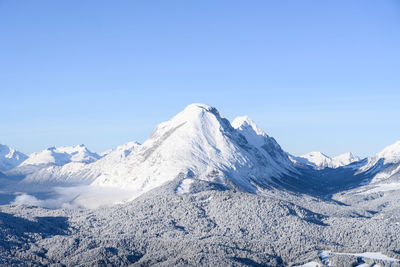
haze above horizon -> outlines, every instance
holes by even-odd
[[[288,152],[298,155],[313,151],[320,151],[332,157],[351,150],[363,157],[372,155],[400,139],[400,126],[397,122],[400,115],[400,3],[396,1],[267,1],[142,1],[20,1],[2,0],[0,4],[0,23],[2,30],[0,37],[0,143],[14,147],[25,153],[37,152],[51,146],[85,144],[92,150],[100,152],[132,140],[143,142],[159,122],[168,120],[190,103],[199,102],[214,106],[231,121],[237,116],[248,115]]]

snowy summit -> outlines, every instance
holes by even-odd
[[[6,171],[16,167],[29,157],[26,156],[26,155],[16,150],[5,145],[0,144],[0,171]]]

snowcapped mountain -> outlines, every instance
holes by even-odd
[[[292,156],[283,150],[274,138],[270,137],[247,116],[235,118],[231,123],[214,108],[203,104],[191,104],[170,120],[159,124],[148,139],[141,145],[135,142],[129,142],[116,148],[105,152],[103,157],[90,151],[84,146],[52,148],[33,154],[16,168],[5,171],[5,175],[21,180],[17,185],[41,185],[42,187],[58,185],[87,185],[133,189],[140,194],[170,182],[176,193],[198,192],[207,188],[234,189],[256,193],[272,186],[288,188],[297,192],[308,191],[304,188],[317,188],[322,183],[318,171],[327,168],[322,181],[326,187],[339,189],[347,186],[342,183],[356,185],[361,181],[373,182],[390,178],[399,173],[396,163],[400,163],[400,142],[386,148],[373,158],[362,160],[357,156],[349,152],[332,158],[320,152],[312,152],[299,157]],[[341,185],[335,178],[339,172],[341,176]],[[343,166],[347,169],[334,170]],[[314,169],[303,168],[308,165]]]
[[[20,182],[18,186],[23,186],[28,184],[29,186],[36,185],[39,187],[43,187],[43,185],[75,185],[90,184],[96,178],[103,173],[113,169],[113,167],[122,161],[141,145],[136,142],[129,142],[110,150],[107,155],[95,161],[99,156],[87,150],[85,147],[81,146],[65,148],[59,148],[58,151],[72,152],[73,156],[69,163],[63,164],[48,164],[44,166],[40,163],[39,167],[32,165],[21,166],[9,173],[9,175],[22,174],[27,176]],[[73,154],[78,151],[79,153]]]
[[[0,171],[6,171],[16,167],[29,157],[28,156],[16,150],[5,145],[0,144]]]
[[[31,175],[34,177],[40,177],[40,180],[44,181],[49,178],[58,177],[56,176],[61,174],[57,172],[59,166],[63,166],[70,163],[74,163],[74,170],[78,171],[85,165],[96,161],[101,158],[99,155],[89,150],[83,145],[76,145],[78,146],[60,147],[56,148],[52,147],[37,153],[33,153],[24,161],[16,167],[4,173],[11,177],[22,177]],[[62,174],[67,177],[66,173],[70,174],[71,170],[66,171]]]
[[[382,170],[392,164],[395,164],[400,162],[400,141],[397,142],[385,148],[381,151],[382,152],[377,153],[374,157],[368,158],[368,162],[363,166],[360,168],[359,172],[377,173],[378,171]]]
[[[350,164],[356,162],[360,161],[362,159],[360,157],[351,152],[346,152],[346,153],[336,156],[333,158],[332,159],[336,166],[345,166]]]
[[[299,157],[297,158],[300,158],[300,162],[307,164],[305,165],[310,165],[317,169],[323,169],[327,167],[332,167],[332,159],[328,156],[320,152],[313,151],[315,152],[310,152]]]
[[[176,190],[181,193],[190,192],[194,188],[215,184],[223,185],[228,188],[237,188],[250,192],[256,192],[258,188],[270,183],[272,177],[278,177],[283,174],[288,174],[295,169],[290,161],[276,142],[256,127],[254,123],[247,119],[237,119],[234,124],[237,130],[215,108],[202,104],[191,104],[169,121],[161,123],[150,136],[136,151],[117,163],[109,169],[104,171],[92,184],[99,186],[130,187],[144,192],[161,185],[169,181],[176,180],[178,184]]]
[[[297,164],[310,166],[318,170],[326,168],[335,168],[342,167],[361,160],[361,158],[354,154],[350,152],[345,153],[332,158],[320,152],[310,152],[298,157],[294,156],[290,156],[292,161]]]
[[[398,177],[400,173],[400,141],[386,147],[381,151],[374,156],[368,159],[365,165],[361,166],[356,174],[367,174],[372,175],[372,179],[367,183],[372,184],[383,182],[389,180],[393,177]]]
[[[378,153],[373,157],[368,158],[364,164],[358,168],[356,175],[362,175],[366,177],[361,183],[359,187],[354,189],[353,192],[365,194],[389,191],[395,191],[400,190],[400,141],[399,141],[389,146],[388,146]]]
[[[101,157],[98,154],[94,153],[89,150],[83,145],[78,145],[74,147],[69,146],[65,147],[52,147],[47,149],[40,152],[31,154],[20,166],[35,165],[64,165],[71,162],[90,163],[96,161]]]

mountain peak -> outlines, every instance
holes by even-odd
[[[361,158],[351,152],[347,152],[332,158],[321,152],[317,151],[313,151],[299,157],[293,157],[293,161],[294,160],[303,164],[309,165],[317,169],[323,169],[327,167],[332,168],[336,168],[345,166],[360,160]]]
[[[254,132],[258,135],[265,136],[263,137],[268,137],[268,135],[260,128],[257,125],[250,117],[246,116],[238,116],[240,117],[236,117],[231,124],[236,129],[241,129],[252,128]]]
[[[173,118],[170,121],[178,119],[182,120],[189,121],[200,119],[202,119],[203,115],[206,114],[211,114],[219,118],[224,119],[224,118],[215,107],[210,106],[205,104],[198,103],[194,103],[185,107],[184,110],[179,113]]]
[[[28,159],[26,155],[16,150],[5,145],[0,144],[0,171],[6,171],[11,169],[17,166],[25,160]]]
[[[200,103],[191,103],[193,104],[189,104],[184,110],[189,109],[199,109],[210,110],[215,109],[215,108],[206,104]]]
[[[332,167],[332,158],[318,151],[313,151],[295,158],[295,160],[300,162],[303,164],[309,165],[317,169],[323,169],[327,167]]]
[[[348,165],[354,162],[360,161],[361,159],[359,156],[351,152],[348,152],[341,154],[334,157],[333,160],[338,166],[343,166]]]

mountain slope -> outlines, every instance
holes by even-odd
[[[20,164],[28,158],[28,156],[16,150],[5,145],[0,145],[0,171],[3,172],[11,169],[14,168]]]
[[[368,159],[365,165],[360,167],[357,174],[361,174],[368,175],[369,178],[364,181],[362,185],[366,188],[375,187],[373,192],[377,192],[382,189],[382,191],[396,190],[400,189],[400,141],[386,147],[381,151],[374,156]],[[362,191],[365,188],[361,188]]]
[[[218,184],[226,188],[235,188],[249,192],[257,192],[258,188],[268,185],[273,177],[279,177],[285,171],[285,167],[280,166],[266,150],[262,151],[254,145],[253,141],[248,141],[243,131],[234,129],[230,124],[215,108],[202,104],[191,104],[169,121],[161,123],[154,131],[148,140],[141,145],[135,152],[109,170],[105,171],[94,181],[93,185],[124,187],[131,187],[145,192],[173,180],[177,180],[177,192],[183,193],[190,192],[198,187]],[[291,167],[291,162],[286,159],[287,168]],[[271,147],[271,151],[275,151],[275,147]]]
[[[241,134],[245,137],[249,144],[257,148],[265,157],[271,165],[271,167],[283,173],[291,172],[296,173],[297,172],[289,158],[287,153],[283,150],[273,137],[268,136],[263,130],[256,125],[256,123],[247,116],[236,117],[232,122],[232,126]]]

